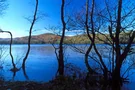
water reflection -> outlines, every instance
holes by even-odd
[[[6,66],[5,64],[4,68],[5,66],[5,72],[3,73],[4,77],[8,80],[20,80],[22,81],[27,80],[42,81],[46,82],[53,79],[55,76],[55,75],[57,68],[57,59],[56,61],[54,50],[52,46],[50,44],[49,46],[43,45],[32,45],[31,47],[31,51],[29,55],[28,59],[26,63],[26,68],[24,69],[20,69],[20,71],[11,73],[9,70],[10,67],[11,69],[11,66]],[[19,58],[19,60],[17,59],[14,61],[16,62],[18,67],[20,67],[22,62],[22,60],[21,60],[25,51],[25,49],[28,47],[25,45],[13,45],[13,49],[12,50],[14,51],[12,51],[15,58]],[[8,56],[5,61],[10,64],[11,62],[10,58],[8,57],[10,56]]]
[[[29,78],[26,72],[25,68],[22,68],[22,70],[20,69],[23,73],[24,76],[26,80],[29,80]],[[12,81],[16,81],[16,77],[15,79],[17,72],[18,71],[10,71],[13,73],[12,76]]]
[[[15,80],[16,72],[15,70],[14,72],[11,73],[13,73],[12,80],[13,82]]]
[[[57,71],[57,67],[58,65],[56,57],[54,52],[54,48],[50,45],[31,45],[31,51],[27,60],[25,69],[20,69],[20,71],[11,73],[9,70],[10,66],[4,66],[4,70],[3,75],[6,79],[7,80],[12,80],[10,79],[23,81],[28,80],[36,81],[40,82],[41,81],[46,82],[53,79],[54,78]],[[84,70],[86,70],[85,64],[84,61],[84,55],[76,52],[71,49],[71,47],[67,47],[65,52],[66,57],[65,59],[66,63],[70,63],[74,64],[78,67],[79,67]],[[27,47],[26,45],[13,45],[13,51],[12,51],[15,58],[22,57]],[[104,52],[106,53],[102,53],[104,57],[108,57],[106,56],[110,54],[106,52],[108,51],[103,51],[106,49],[101,47],[100,45],[98,48],[100,52]],[[8,56],[5,60],[6,63],[11,63],[10,57]],[[18,67],[20,67],[22,62],[21,58],[19,64],[18,62]],[[106,65],[107,64],[111,62],[107,61],[107,58],[104,58],[104,60],[106,61]],[[92,66],[97,66],[94,62],[90,62],[94,65]],[[83,45],[79,46],[78,44],[78,47],[83,48]],[[135,81],[133,75],[133,80],[131,77],[131,80]],[[96,57],[93,51],[94,56]],[[86,47],[85,47],[86,49],[88,48]],[[127,64],[123,65],[126,66],[126,65]],[[124,68],[126,68],[125,66]]]
[[[25,78],[27,79],[25,80],[29,80],[29,78],[26,72],[26,69],[24,68],[22,68],[23,73]]]

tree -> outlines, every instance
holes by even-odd
[[[112,73],[112,84],[113,88],[115,87],[119,87],[117,86],[122,84],[121,76],[120,72],[122,64],[125,59],[128,55],[129,52],[131,48],[131,44],[133,43],[133,39],[135,38],[135,31],[133,31],[130,38],[129,37],[129,42],[127,42],[127,46],[125,47],[123,52],[121,54],[121,51],[120,46],[121,48],[120,43],[121,45],[120,40],[120,34],[123,28],[122,27],[122,1],[124,0],[119,0],[118,3],[117,19],[116,24],[116,31],[115,36],[116,37],[112,36],[112,30],[109,26],[109,31],[111,39],[112,39],[115,44],[115,45],[114,49],[115,47],[116,57],[116,62],[115,60],[116,64],[114,70]]]
[[[85,23],[86,31],[87,35],[90,40],[91,42],[92,40],[92,42],[88,48],[85,54],[85,63],[88,70],[88,72],[92,74],[94,72],[90,66],[89,64],[88,57],[89,59],[89,54],[92,48],[93,44],[92,44],[95,37],[94,38],[94,34],[92,38],[89,32],[89,27],[88,23],[89,17],[89,0],[86,0],[86,18]],[[91,18],[91,22],[92,30],[94,30],[93,23],[93,16],[94,4],[94,0],[92,1],[92,5]]]
[[[95,0],[92,0],[92,4],[90,12],[88,6],[88,4],[89,0],[87,0],[86,3],[86,11],[85,16],[84,16],[84,12],[81,9],[80,12],[83,13],[83,14],[76,14],[78,15],[76,19],[72,19],[72,22],[76,22],[75,23],[71,23],[71,26],[83,29],[84,26],[88,37],[91,42],[91,43],[86,52],[82,52],[81,50],[77,49],[80,52],[84,54],[85,54],[85,62],[89,72],[93,71],[93,69],[88,62],[92,62],[90,61],[88,61],[88,56],[89,57],[94,60],[94,56],[91,56],[90,51],[91,53],[91,49],[93,46],[94,51],[97,56],[95,62],[97,62],[99,65],[100,70],[102,70],[103,77],[105,86],[109,84],[110,86],[111,84],[113,88],[117,88],[120,89],[120,87],[124,81],[125,79],[122,74],[121,69],[121,67],[125,64],[123,64],[126,60],[127,62],[126,58],[132,50],[132,45],[135,35],[134,27],[135,17],[134,10],[135,12],[134,2],[127,2],[124,0],[118,0],[118,4],[114,1],[115,2],[108,0],[103,0],[106,1],[102,4],[105,4],[101,7],[99,6],[95,7],[96,5],[94,1]],[[112,48],[111,53],[112,56],[107,58],[109,59],[107,60],[104,60],[105,56],[100,51],[96,44],[95,39],[101,41],[106,44],[112,46],[106,51],[110,52],[111,47]],[[123,38],[129,39],[125,41],[126,43],[125,47],[121,46],[122,42],[121,40],[122,36],[124,33]],[[111,67],[108,67],[108,64],[105,63],[108,61],[111,65]],[[104,38],[99,38],[102,36]]]
[[[31,39],[32,31],[34,25],[37,18],[36,19],[38,8],[38,0],[36,0],[36,4],[34,13],[33,18],[29,31],[28,43],[28,47],[27,52],[24,58],[23,57],[22,68],[25,69],[25,63],[28,57],[30,50]],[[25,71],[25,70],[24,69],[24,71]]]
[[[113,7],[109,4],[113,2],[105,0],[105,9],[101,12],[99,14],[103,20],[106,24],[104,24],[107,29],[108,26],[108,30],[106,31],[110,34],[108,36],[104,34],[101,32],[103,36],[105,36],[108,41],[108,42],[102,40],[111,46],[113,48],[112,53],[112,71],[110,71],[112,76],[112,82],[111,80],[112,88],[115,90],[117,89],[120,90],[120,86],[121,86],[124,80],[122,79],[124,79],[121,74],[121,67],[123,66],[123,62],[127,61],[126,60],[126,58],[129,54],[132,48],[132,44],[135,37],[134,24],[135,20],[134,16],[135,16],[134,12],[135,10],[134,3],[132,2],[127,2],[124,0],[118,0],[116,6],[116,3],[112,3],[114,4]],[[125,33],[123,34],[128,36],[128,37],[126,41],[126,45],[124,47],[120,45],[122,44],[121,40],[120,42],[122,33]],[[131,3],[131,7],[127,7],[130,5]],[[125,35],[124,37],[126,37]],[[129,32],[131,33],[128,33]]]
[[[101,55],[97,49],[95,42],[96,33],[98,30],[97,31],[97,27],[98,29],[101,28],[96,26],[96,22],[94,22],[94,18],[98,18],[95,16],[94,17],[95,8],[94,10],[95,6],[95,0],[92,0],[92,5],[90,15],[90,24],[88,24],[88,19],[89,21],[88,15],[89,9],[88,11],[88,6],[89,0],[87,0],[86,5],[86,18],[85,22],[87,35],[89,39],[91,42],[91,43],[87,51],[86,52],[85,57],[85,61],[87,61],[86,65],[88,68],[87,62],[88,64],[88,57],[90,52],[92,48],[92,45],[99,59],[99,61],[101,64],[100,65],[104,68],[100,70],[103,70],[104,81],[104,85],[105,87],[108,79],[107,72],[108,74],[108,71],[107,66],[105,64]],[[90,32],[91,30],[91,34],[90,36]],[[90,73],[90,70],[89,71]]]
[[[9,53],[11,57],[13,68],[12,67],[11,71],[15,72],[19,70],[20,69],[16,68],[16,66],[14,62],[14,59],[12,53],[12,46],[13,36],[11,32],[10,31],[6,31],[0,30],[0,32],[5,33],[9,33],[11,37],[9,38],[11,39],[10,42],[10,46]]]
[[[7,0],[0,0],[0,8],[1,6],[0,11],[0,15],[3,15],[5,10],[7,9],[8,5]]]
[[[58,71],[59,75],[63,76],[64,74],[64,60],[63,47],[63,43],[65,35],[66,25],[64,18],[64,10],[65,0],[62,0],[61,11],[61,17],[62,27],[63,25],[62,30],[62,34],[59,45],[59,52],[58,59],[58,63],[59,67],[58,65]]]

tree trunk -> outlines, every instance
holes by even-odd
[[[59,65],[58,69],[59,75],[63,76],[64,74],[64,64],[63,51],[63,47],[64,46],[60,47],[59,54],[59,62],[58,60]]]
[[[10,44],[10,55],[12,60],[13,70],[16,71],[17,70],[16,66],[14,62],[14,59],[12,53],[12,33],[8,31],[8,33],[9,33],[11,37]]]
[[[34,17],[30,27],[28,41],[28,47],[27,52],[23,60],[22,66],[23,70],[25,67],[25,63],[28,57],[30,50],[31,37],[33,27],[35,23],[36,19],[37,12],[38,6],[38,0],[36,0],[36,5],[34,14],[33,18]]]
[[[94,26],[93,23],[94,25],[93,19],[94,5],[94,0],[92,2],[92,11],[90,17],[91,15],[91,25],[93,34],[93,38],[89,33],[89,27],[88,23],[89,17],[88,12],[89,14],[89,0],[86,0],[86,16],[85,14],[86,17],[85,22],[86,32],[88,37],[91,42],[91,43],[87,50],[85,54],[85,61],[86,67],[89,73],[90,74],[94,73],[94,69],[93,71],[89,64],[88,60],[89,54],[92,48],[93,44],[95,40],[94,30]]]
[[[112,75],[112,90],[122,90],[120,89],[122,84],[120,73],[120,67],[116,67]]]
[[[9,53],[12,61],[13,69],[12,67],[11,71],[15,72],[19,70],[18,68],[17,70],[15,63],[14,64],[14,59],[12,53],[12,48],[13,36],[11,32],[9,31],[2,31],[1,29],[0,33],[1,32],[9,33],[10,35],[10,46]]]
[[[89,54],[92,48],[92,44],[91,44],[88,49],[85,55],[85,64],[87,69],[90,74],[93,74],[94,71],[93,70],[90,66],[88,60]]]
[[[59,45],[59,53],[58,62],[59,66],[58,67],[58,71],[59,75],[63,76],[64,74],[64,58],[63,47],[63,43],[65,35],[66,24],[64,20],[64,10],[65,0],[62,0],[61,11],[61,20],[63,28],[62,29],[62,34]]]

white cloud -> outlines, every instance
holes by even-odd
[[[10,38],[10,35],[7,33],[0,33],[0,38]]]

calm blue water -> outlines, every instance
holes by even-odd
[[[57,61],[56,56],[54,52],[54,47],[53,49],[52,45],[46,44],[44,45],[31,45],[31,49],[30,53],[26,62],[26,71],[27,75],[29,78],[29,80],[36,81],[42,82],[40,81],[46,82],[53,79],[54,78],[57,71],[58,64]],[[16,71],[16,75],[13,79],[13,74],[10,70],[12,67],[11,60],[10,56],[8,52],[9,48],[9,45],[3,45],[5,46],[0,46],[0,47],[4,47],[3,53],[4,51],[4,55],[1,59],[1,62],[5,62],[2,64],[3,68],[0,73],[1,76],[5,76],[3,77],[7,80],[18,80],[22,81],[27,79],[25,77],[22,70],[21,70],[17,72]],[[83,55],[79,53],[74,52],[73,50],[68,47],[66,47],[65,58],[65,63],[71,63],[71,62],[77,66],[81,68],[83,69],[81,70],[85,70],[85,65],[83,59]],[[27,50],[27,45],[13,45],[12,47],[12,51],[14,58],[16,64],[17,62],[17,67],[20,68],[21,66],[22,60],[25,55],[25,54]],[[77,63],[79,64],[76,64]]]
[[[8,52],[9,48],[9,45],[1,45],[0,48],[0,66],[4,66],[2,67],[4,68],[0,69],[0,76],[3,76],[5,80],[17,80],[22,81],[27,80],[41,82],[46,82],[53,79],[54,78],[57,71],[57,67],[58,65],[55,53],[54,52],[54,47],[53,49],[52,45],[46,44],[41,44],[43,45],[37,44],[33,44],[32,46],[31,44],[31,49],[30,53],[26,62],[26,73],[28,77],[28,80],[25,76],[22,70],[18,71],[14,77],[13,78],[13,73],[9,70],[12,68],[11,59]],[[86,68],[84,62],[84,56],[82,53],[78,53],[77,50],[74,49],[67,45],[65,45],[65,63],[71,63],[75,65],[81,70],[86,70]],[[20,68],[23,57],[24,57],[27,50],[27,45],[13,45],[12,47],[12,51],[17,67]],[[104,60],[108,66],[109,67],[111,67],[109,63],[108,57],[110,56],[111,58],[110,53],[112,51],[109,51],[110,47],[104,44],[98,44],[97,47],[101,54],[104,58]],[[85,51],[87,48],[87,46],[83,45],[72,45],[72,46],[76,46],[81,49]],[[131,62],[128,61],[128,64],[126,61],[123,67],[122,72],[124,72],[127,68],[128,66]],[[134,74],[129,77],[129,78],[131,82],[135,82],[135,74]],[[130,55],[127,59],[131,60],[135,60],[135,59],[134,55]],[[129,74],[129,75],[135,72],[134,68],[132,67],[133,68],[132,72],[128,72],[128,74],[125,74],[125,76]],[[92,51],[91,55],[95,58],[97,58],[96,54]],[[93,66],[97,66],[95,64],[97,63],[93,62],[90,62]],[[127,85],[124,87],[128,87]],[[129,87],[131,85],[130,83]]]

